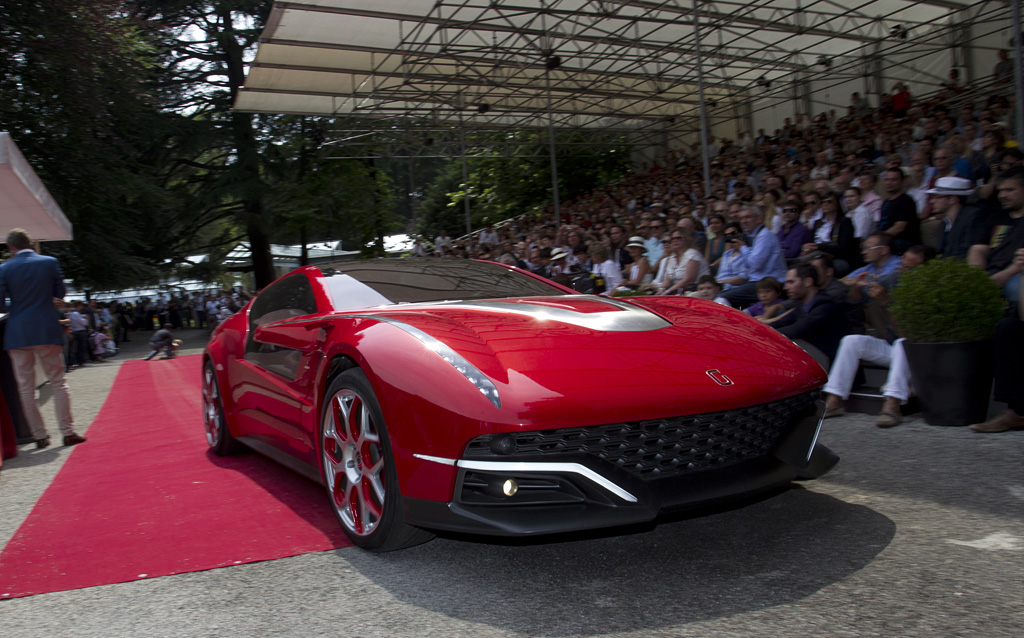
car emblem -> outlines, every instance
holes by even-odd
[[[717,383],[722,386],[730,386],[735,385],[733,381],[718,369],[710,369],[706,370],[706,374]]]

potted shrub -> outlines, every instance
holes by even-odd
[[[904,345],[914,385],[926,422],[933,425],[967,425],[984,421],[987,417],[993,373],[992,337],[997,323],[1004,316],[1006,305],[999,288],[983,270],[954,259],[935,259],[903,273],[892,294],[893,302],[891,313],[895,324],[906,339]]]

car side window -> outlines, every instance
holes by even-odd
[[[253,302],[248,314],[249,330],[246,346],[245,359],[272,372],[293,380],[297,377],[301,355],[299,351],[269,344],[255,342],[253,336],[257,327],[268,323],[318,312],[315,295],[307,277],[302,274],[297,274],[281,280],[261,292]]]

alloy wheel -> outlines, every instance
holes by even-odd
[[[382,441],[369,407],[358,393],[343,387],[331,397],[323,428],[323,453],[324,473],[332,504],[347,531],[358,536],[366,536],[372,533],[383,516],[385,499],[385,459]]]

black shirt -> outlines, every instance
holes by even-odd
[[[908,223],[903,231],[893,237],[894,251],[900,254],[907,248],[922,243],[920,231],[920,222],[917,216],[917,207],[913,198],[905,193],[892,199],[888,199],[883,202],[881,209],[881,216],[878,227],[878,231],[886,231],[899,222],[904,221]]]
[[[1001,271],[1012,263],[1014,252],[1018,249],[1024,247],[1024,217],[1013,218],[1003,210],[982,221],[979,225],[980,229],[973,243],[989,245],[990,251],[988,259],[987,271],[991,274]]]

